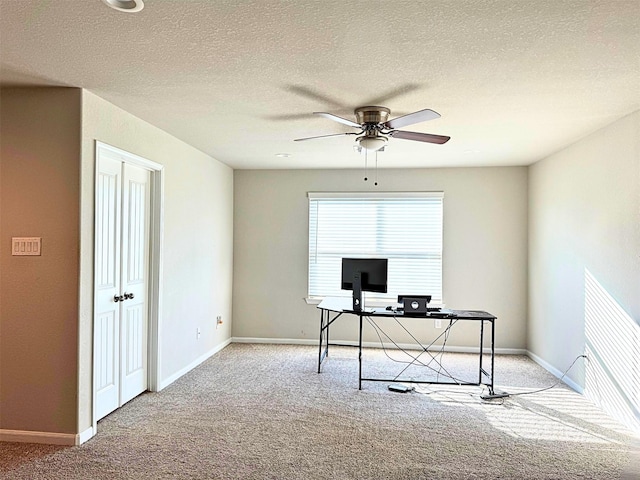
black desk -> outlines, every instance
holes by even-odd
[[[341,345],[329,342],[329,326],[342,315],[353,315],[359,317],[359,336],[358,345],[359,379],[358,388],[362,390],[362,381],[403,382],[434,384],[465,385],[484,385],[488,387],[490,396],[494,394],[495,330],[495,316],[483,311],[452,310],[452,315],[446,318],[438,317],[432,314],[405,314],[382,310],[365,311],[359,312],[351,310],[352,299],[343,297],[335,298],[327,297],[317,306],[321,311],[319,347],[318,366],[318,373],[321,373],[321,366],[329,351],[329,345]],[[399,319],[404,318],[414,318],[431,319],[438,318],[449,323],[448,329],[460,321],[473,321],[480,322],[480,332],[478,381],[429,381],[403,380],[399,378],[390,379],[382,378],[362,378],[362,369],[363,318],[368,317],[391,318]],[[484,330],[485,322],[489,322],[491,333],[490,362],[490,372],[483,367],[484,354],[483,350],[484,340]],[[426,352],[435,360],[427,348],[421,345],[422,353]]]

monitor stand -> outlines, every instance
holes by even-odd
[[[353,311],[359,312],[363,310],[362,301],[362,293],[361,272],[354,272],[353,279],[353,288],[352,292],[353,306]]]

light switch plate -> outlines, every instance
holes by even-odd
[[[41,256],[41,237],[12,237],[12,256]]]

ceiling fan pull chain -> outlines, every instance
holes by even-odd
[[[375,180],[374,185],[377,186],[378,184],[377,177],[378,179],[378,152],[376,149],[375,156]]]
[[[364,171],[365,169],[364,181],[366,181],[368,180],[367,171],[367,158],[368,160],[367,151],[365,148],[365,166]]]

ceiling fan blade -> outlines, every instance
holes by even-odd
[[[377,97],[369,99],[365,102],[360,102],[361,104],[372,105],[382,105],[388,103],[392,99],[405,94],[409,93],[423,87],[419,84],[409,83],[388,91],[381,93]]]
[[[395,130],[388,134],[394,138],[398,138],[417,141],[438,144],[443,144],[447,142],[450,138],[449,136],[444,136],[424,133],[404,131]]]
[[[290,114],[274,115],[261,117],[267,120],[278,121],[308,120],[313,117],[311,113],[301,113],[299,114]]]
[[[294,139],[294,141],[303,141],[315,139],[320,138],[332,137],[336,136],[349,135],[357,135],[357,133],[351,132],[347,132],[343,133],[333,134],[324,135],[309,137],[304,138]]]
[[[430,109],[425,109],[395,118],[386,122],[384,125],[386,128],[393,129],[400,128],[409,125],[413,124],[427,121],[435,119],[440,117],[440,114]]]
[[[311,88],[305,86],[299,85],[289,85],[284,88],[291,92],[309,99],[340,108],[342,108],[342,102],[322,93],[316,91]]]
[[[340,117],[337,116],[330,113],[322,112],[312,112],[316,115],[322,116],[331,120],[350,126],[357,128],[361,128],[361,125],[353,121]]]

